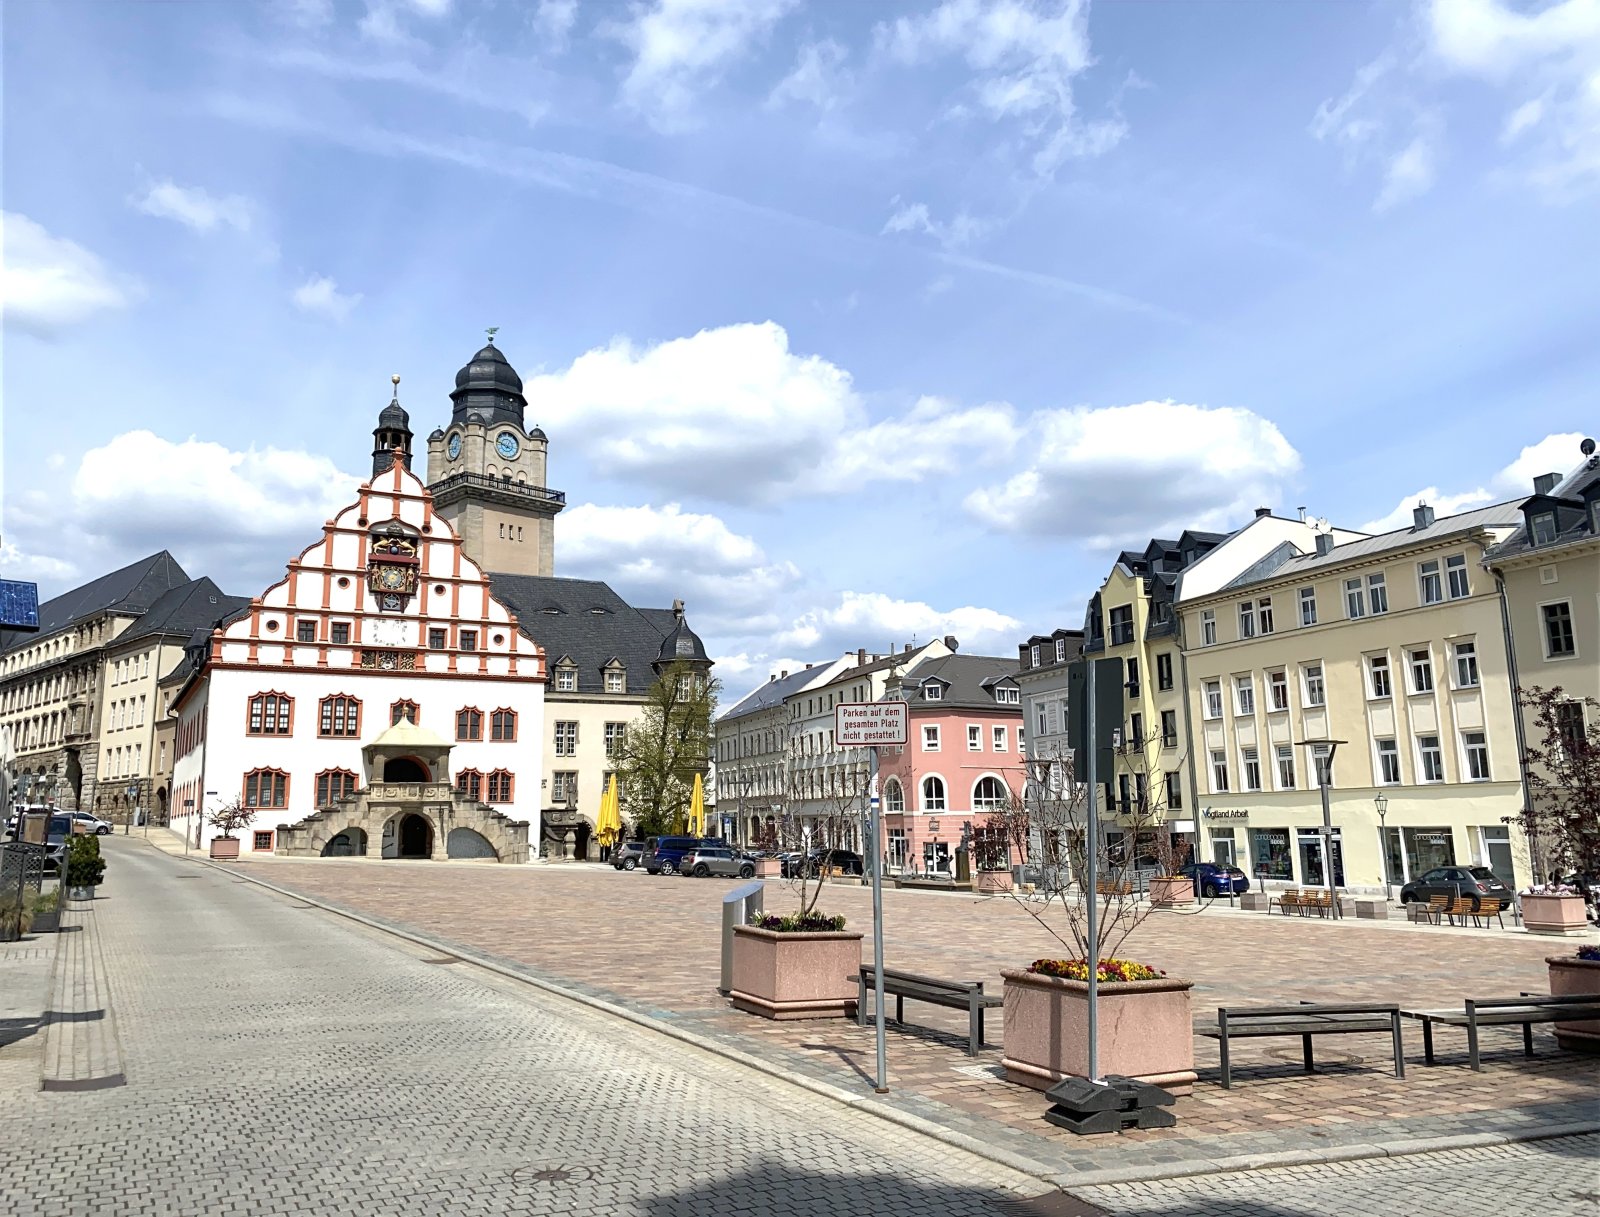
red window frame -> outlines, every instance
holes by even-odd
[[[455,785],[458,794],[476,801],[481,801],[482,793],[482,773],[474,769],[464,769],[457,772]]]
[[[290,776],[285,771],[268,768],[261,768],[246,772],[243,776],[241,795],[241,800],[245,807],[272,809],[282,809],[288,806]],[[276,779],[275,783],[269,781],[267,792],[269,800],[264,802],[260,797],[263,779]]]
[[[417,703],[408,699],[400,699],[391,704],[390,709],[391,726],[396,725],[401,721],[401,714],[403,710],[409,710],[410,714],[407,720],[416,726],[420,718],[420,708]]]
[[[500,707],[491,712],[491,740],[498,742],[514,742],[517,738],[518,714],[508,707]]]
[[[498,769],[488,774],[486,801],[490,803],[509,803],[513,801],[514,775],[508,770]]]
[[[272,852],[274,848],[274,832],[270,830],[253,830],[252,849],[257,852]]]
[[[475,707],[464,707],[457,711],[456,722],[456,738],[458,742],[477,742],[483,740],[483,712]]]
[[[354,791],[358,784],[358,777],[353,771],[342,769],[331,769],[318,772],[315,778],[316,805],[319,809],[330,806],[339,798]]]
[[[247,701],[246,734],[254,736],[292,736],[294,699],[278,691],[264,691],[251,696]],[[270,721],[273,725],[272,729],[267,729],[269,706],[271,711]]]
[[[353,738],[359,736],[362,704],[357,697],[340,693],[319,700],[318,735],[323,738]],[[343,726],[344,730],[334,729]]]

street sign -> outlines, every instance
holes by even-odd
[[[1095,723],[1100,750],[1095,764],[1102,781],[1109,780],[1114,770],[1114,749],[1120,746],[1120,738],[1125,706],[1123,659],[1114,657],[1109,659],[1081,660],[1068,665],[1068,707],[1066,727],[1069,747],[1075,752],[1075,774],[1081,782],[1087,773],[1087,675],[1089,662],[1096,664]]]
[[[853,747],[903,745],[907,743],[908,705],[902,701],[843,703],[836,706],[835,744],[840,747]]]

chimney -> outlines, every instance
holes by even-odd
[[[1535,495],[1548,495],[1561,480],[1560,475],[1556,473],[1546,473],[1536,476],[1533,483]]]
[[[1297,508],[1300,522],[1306,522],[1306,514],[1307,508],[1302,505]]]
[[[1334,547],[1334,539],[1329,531],[1316,534],[1316,553],[1318,557],[1325,556],[1331,553]]]
[[[805,669],[810,670],[813,665],[810,661],[805,664]]]
[[[778,678],[776,674],[769,674],[769,682],[775,681]]]
[[[943,639],[944,645],[953,653],[957,651],[959,646],[958,639],[952,635],[946,635]]]
[[[1256,519],[1264,518],[1271,515],[1272,509],[1266,506],[1256,507],[1254,514]]]
[[[1414,522],[1413,531],[1419,530],[1430,526],[1435,520],[1435,514],[1432,507],[1424,503],[1420,503],[1413,511]]]
[[[866,664],[866,652],[864,647],[857,649],[857,660],[858,666],[862,666]]]
[[[684,615],[685,603],[681,598],[674,600],[672,608],[675,618],[682,619]]]
[[[913,649],[913,645],[910,643],[906,643],[904,646],[904,653],[910,654]]]

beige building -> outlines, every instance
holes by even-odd
[[[1199,856],[1240,865],[1255,879],[1286,885],[1325,883],[1320,793],[1309,741],[1338,740],[1331,767],[1332,870],[1340,886],[1376,891],[1448,862],[1488,865],[1509,883],[1527,880],[1526,844],[1507,822],[1521,804],[1518,743],[1497,586],[1482,565],[1485,552],[1512,533],[1522,518],[1516,503],[1506,503],[1441,519],[1419,506],[1411,527],[1368,538],[1323,531],[1309,550],[1290,539],[1221,584],[1213,577],[1180,582],[1177,598],[1184,664]]]

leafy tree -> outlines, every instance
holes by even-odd
[[[664,670],[650,690],[642,713],[626,730],[615,762],[624,806],[640,837],[680,831],[686,824],[695,774],[707,774],[712,746],[712,725],[721,684],[685,661],[677,661]]]
[[[1572,871],[1587,875],[1600,874],[1600,701],[1587,697],[1570,697],[1558,686],[1547,689],[1534,686],[1518,690],[1519,705],[1529,712],[1530,740],[1525,746],[1522,759],[1529,801],[1516,818],[1529,838],[1531,850],[1548,877]]]

